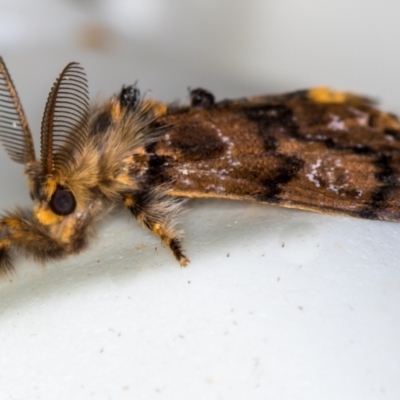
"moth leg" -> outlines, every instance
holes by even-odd
[[[182,232],[176,228],[176,221],[181,213],[182,205],[183,201],[165,195],[159,194],[153,191],[143,191],[136,193],[126,193],[123,198],[124,204],[141,224],[145,226],[161,238],[161,239],[171,250],[182,267],[187,266],[190,261],[183,253],[181,244],[182,242]]]
[[[10,218],[4,218],[0,220],[0,233],[2,234],[2,238],[0,241],[0,274],[2,275],[12,273],[14,270],[12,252],[11,245],[13,241],[12,236],[9,232],[14,229],[20,230],[21,222],[18,218]],[[8,232],[3,236],[3,230]]]
[[[6,237],[0,241],[0,275],[7,275],[7,274],[12,272],[14,268],[13,267],[12,258],[10,252],[10,239]]]
[[[34,218],[33,214],[23,210],[18,210],[0,219],[0,231],[2,235],[0,242],[0,275],[14,272],[13,260],[14,256],[21,252],[25,255],[32,258],[37,261],[57,260],[62,258],[69,254],[77,253],[85,247],[87,243],[87,222],[81,224],[77,224],[75,229],[66,241],[58,240],[54,238],[49,230]]]
[[[6,231],[0,243],[0,274],[8,274],[14,271],[13,259],[17,252],[22,250],[27,256],[31,256],[36,260],[44,261],[50,258],[61,258],[63,251],[61,246],[53,240],[33,218],[22,218],[15,216],[4,217],[0,221],[0,228],[1,232]]]

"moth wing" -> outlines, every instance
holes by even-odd
[[[33,141],[26,117],[16,90],[5,64],[0,56],[0,139],[6,151],[12,160],[19,163],[24,164],[31,162],[35,160],[35,155]]]
[[[311,101],[322,104],[338,104],[358,106],[371,106],[376,104],[376,100],[369,97],[357,94],[351,92],[337,91],[332,90],[327,87],[316,87],[314,88],[295,91],[277,95],[267,95],[253,96],[236,99],[228,99],[217,102],[215,107],[224,108],[228,107],[232,109],[245,109],[265,105],[282,104],[291,101]]]
[[[374,219],[400,220],[400,124],[396,118],[363,103],[345,102],[318,103],[297,92],[286,96],[284,101],[273,101],[267,96],[265,103],[257,101],[252,105],[230,107],[226,106],[207,110],[196,110],[167,117],[163,120],[174,127],[158,144],[155,153],[162,161],[152,162],[159,170],[149,168],[148,174],[171,182],[170,195],[189,197],[214,197],[254,201],[322,212],[338,213]]]

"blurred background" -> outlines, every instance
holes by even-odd
[[[89,71],[92,92],[108,95],[110,91],[116,91],[121,84],[138,80],[143,90],[149,90],[166,99],[185,97],[187,86],[201,84],[209,86],[221,96],[239,96],[246,90],[260,93],[285,90],[324,84],[379,96],[389,108],[399,108],[399,64],[398,47],[400,2],[386,0],[350,1],[286,0],[277,1],[247,0],[132,0],[38,0],[34,2],[27,0],[9,1],[1,0],[0,33],[0,48],[22,90],[27,90],[45,75],[44,69],[59,71],[65,63],[72,59],[82,62]]]
[[[107,95],[118,90],[120,85],[137,80],[142,89],[166,100],[185,99],[187,87],[201,84],[216,92],[217,96],[235,96],[295,89],[323,84],[377,96],[388,108],[400,109],[400,88],[398,47],[400,2],[387,0],[349,1],[287,0],[276,1],[250,0],[132,0],[23,0],[13,1],[1,0],[0,33],[0,49],[21,91],[31,93],[47,78],[50,83],[53,78],[50,72],[56,73],[71,59],[82,62],[88,72],[93,94]]]
[[[182,271],[157,239],[123,216],[104,222],[91,248],[81,256],[39,269],[34,262],[19,260],[18,276],[0,283],[0,397],[18,399],[133,399],[358,399],[400,399],[400,272],[398,266],[399,225],[232,202],[193,202],[184,222],[187,249],[193,263]],[[215,93],[217,99],[287,91],[322,85],[371,96],[389,111],[400,113],[400,1],[391,0],[0,0],[0,50],[17,88],[39,149],[38,135],[43,108],[53,81],[68,62],[78,60],[86,69],[93,102],[117,93],[123,84],[137,83],[143,94],[165,101],[187,101],[188,87],[201,86]],[[0,147],[0,209],[30,203],[21,166],[11,162]]]

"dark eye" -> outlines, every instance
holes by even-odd
[[[51,209],[54,213],[58,215],[65,216],[71,214],[75,210],[76,206],[76,201],[74,195],[68,190],[60,186],[59,186],[53,194],[49,204]]]

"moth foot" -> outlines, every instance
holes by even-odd
[[[181,267],[187,267],[190,262],[190,261],[187,257],[183,256],[178,260],[179,262]]]
[[[174,238],[169,242],[169,246],[173,253],[176,258],[182,267],[186,267],[190,262],[188,258],[183,254],[181,247],[181,243],[179,239],[178,238]]]

